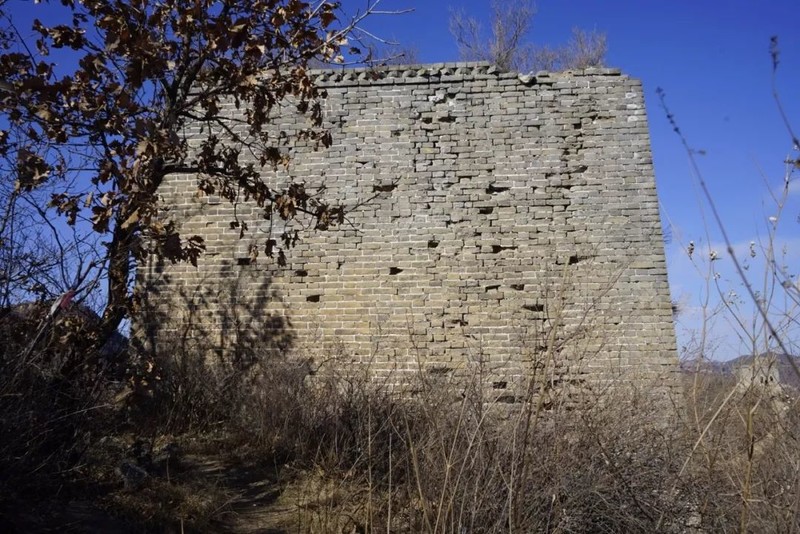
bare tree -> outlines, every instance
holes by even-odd
[[[398,44],[391,44],[376,51],[374,62],[375,66],[402,65],[410,65],[419,63],[419,53],[417,48],[413,46],[401,46]]]
[[[504,70],[526,72],[543,70],[556,71],[584,68],[603,65],[607,49],[607,41],[605,33],[594,31],[585,31],[578,28],[573,28],[571,37],[567,44],[559,47],[538,46],[525,39],[531,31],[537,10],[533,0],[491,0],[491,26],[489,36],[485,36],[480,21],[467,15],[463,10],[451,12],[450,30],[458,45],[461,58],[468,61],[489,61]]]
[[[128,2],[105,0],[45,1],[31,10],[50,10],[61,23],[44,23],[35,18],[30,28],[19,28],[9,13],[0,12],[0,157],[9,160],[14,181],[13,194],[33,195],[40,210],[62,214],[69,225],[85,223],[104,244],[101,257],[106,297],[100,326],[90,338],[97,347],[112,335],[133,307],[132,281],[136,267],[149,256],[194,263],[205,247],[198,236],[179,235],[177,227],[157,202],[158,188],[168,174],[198,175],[199,189],[232,202],[247,198],[260,205],[264,219],[306,217],[314,229],[325,229],[344,220],[344,199],[328,205],[298,182],[283,190],[272,189],[260,179],[260,169],[284,166],[289,159],[292,141],[300,140],[325,147],[330,137],[322,126],[321,95],[306,69],[310,60],[342,62],[349,49],[347,40],[362,19],[375,11],[381,0],[371,0],[351,20],[337,21],[337,3],[323,0],[220,0]],[[290,139],[273,137],[269,131],[273,109],[288,101],[309,119],[309,125]],[[297,234],[287,234],[262,244],[264,253],[282,260],[283,250],[297,241]],[[187,123],[204,125],[204,137],[198,150],[190,150],[183,132]],[[243,120],[233,119],[222,110],[225,101],[247,109]],[[231,222],[243,232],[248,229],[240,220]],[[71,61],[56,62],[59,53]]]
[[[98,239],[79,224],[72,226],[60,224],[47,211],[46,207],[53,189],[26,191],[14,187],[18,180],[26,178],[19,173],[17,162],[21,155],[30,152],[29,147],[10,147],[0,158],[0,173],[9,179],[0,182],[0,313],[20,303],[35,300],[51,300],[64,293],[73,285],[79,265],[100,264]]]

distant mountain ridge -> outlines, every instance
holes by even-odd
[[[681,371],[685,373],[692,373],[698,371],[729,376],[733,376],[737,369],[752,366],[757,357],[766,365],[769,358],[774,358],[781,384],[800,389],[800,379],[790,363],[792,360],[800,369],[800,356],[772,353],[762,353],[757,356],[751,355],[742,355],[734,359],[725,361],[703,360],[683,360],[680,365]]]

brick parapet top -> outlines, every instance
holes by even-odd
[[[488,62],[450,62],[442,63],[332,69],[314,69],[309,72],[319,86],[344,86],[394,83],[401,84],[426,83],[444,78],[461,77],[465,80],[492,77],[499,79],[517,79],[525,85],[548,84],[558,80],[587,76],[626,77],[618,68],[591,68],[553,72],[543,71],[525,74],[513,72],[507,72]]]

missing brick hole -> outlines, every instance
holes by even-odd
[[[520,291],[524,290],[524,284],[511,284],[511,288],[515,290]]]
[[[320,294],[315,294],[317,295],[310,295],[306,297],[307,302],[313,302],[315,303],[320,302],[321,296]]]
[[[489,185],[486,189],[486,193],[492,194],[501,193],[509,190],[511,188],[507,187],[503,187],[499,186]]]
[[[439,246],[439,242],[435,240],[429,240],[427,243],[427,247],[430,248],[436,248]]]
[[[304,277],[308,275],[308,271],[300,269],[295,271],[295,275],[299,277]]]
[[[423,123],[426,124],[431,124],[432,122],[432,117],[423,117],[422,120]]]
[[[492,388],[496,390],[502,390],[507,389],[507,382],[505,381],[496,381],[492,383]]]
[[[238,258],[237,261],[237,265],[241,266],[245,266],[253,264],[252,263],[252,259],[250,258]]]
[[[447,123],[451,123],[455,121],[455,117],[448,115],[443,115],[437,118],[439,122]]]
[[[515,250],[518,248],[515,246],[510,246],[492,245],[492,253],[496,254],[501,252],[505,250]]]
[[[479,209],[479,213],[485,215],[493,213],[494,208],[492,207],[485,207]]]
[[[451,320],[451,324],[457,325],[462,327],[468,325],[468,323],[466,320],[462,319],[453,319],[455,320]]]
[[[499,290],[500,286],[499,284],[495,285],[489,285],[485,287],[485,291],[487,292]]]
[[[497,397],[496,402],[502,404],[514,404],[518,402],[519,402],[516,396],[511,394],[504,394],[506,395],[501,395]]]
[[[445,366],[435,366],[437,367],[432,367],[428,368],[428,373],[432,375],[445,375],[451,372],[452,368]]]
[[[576,255],[573,255],[569,257],[568,261],[568,265],[574,265],[579,263],[587,258]]]
[[[397,267],[391,267],[389,271],[389,274],[392,275],[396,275],[404,271],[403,270]]]
[[[377,185],[373,186],[373,192],[390,192],[397,188],[397,184],[386,184],[384,185]]]
[[[544,310],[544,305],[542,304],[535,304],[533,305],[523,305],[522,308],[529,311],[534,312],[543,312]]]

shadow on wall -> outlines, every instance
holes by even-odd
[[[217,420],[209,410],[225,414],[268,374],[272,372],[276,363],[286,360],[297,338],[286,315],[283,299],[272,287],[271,279],[261,271],[238,269],[233,263],[225,262],[214,273],[196,277],[191,282],[175,283],[186,279],[185,273],[173,274],[162,265],[151,266],[153,272],[137,291],[138,304],[132,343],[140,356],[132,390],[153,400],[162,399],[165,392],[172,401],[170,419],[192,423]],[[298,362],[298,381],[305,377],[307,367],[303,362]]]

